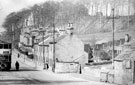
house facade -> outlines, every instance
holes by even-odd
[[[43,31],[42,33],[40,32],[44,30],[42,26],[41,29],[38,25],[37,27],[37,22],[39,22],[34,20],[34,16],[32,12],[26,17],[25,18],[23,22],[23,28],[21,29],[20,40],[19,44],[19,48],[24,51],[28,53],[26,54],[33,54],[34,53],[33,49],[34,51],[33,45],[34,47],[35,43],[39,43],[38,42],[43,40],[43,37],[46,37],[46,32],[45,30],[43,34]]]
[[[82,64],[88,63],[89,55],[89,53],[84,49],[85,47],[85,45],[78,36],[74,34],[71,32],[67,32],[66,34],[58,36],[55,36],[55,48],[54,47],[53,38],[53,36],[50,36],[44,40],[44,43],[43,41],[34,46],[35,52],[34,52],[36,57],[38,61],[38,62],[43,63],[48,63],[50,67],[53,67],[54,61],[54,55],[55,55],[55,61],[58,62],[68,62],[66,63],[73,62],[79,62],[77,63],[84,65]],[[54,54],[54,49],[56,50]]]
[[[114,74],[115,72],[114,77],[114,83],[122,85],[134,85],[135,83],[135,49],[133,45],[133,47],[129,46],[124,46],[124,51],[122,51],[122,53],[115,58],[114,63]]]

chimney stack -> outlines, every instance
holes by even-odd
[[[69,35],[73,35],[73,29],[74,31],[73,24],[74,23],[69,23],[68,25],[67,32]]]
[[[127,44],[130,40],[130,38],[129,34],[126,34],[125,37],[125,41]]]

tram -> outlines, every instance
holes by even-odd
[[[0,70],[10,70],[11,68],[11,60],[12,50],[11,43],[1,42],[0,40]]]

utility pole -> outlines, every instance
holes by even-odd
[[[44,54],[45,50],[44,45],[44,37],[45,33],[44,32],[46,31],[43,31],[43,58],[44,68],[45,70],[45,58]]]
[[[129,14],[130,16],[130,1],[128,0],[128,30],[130,29],[129,18],[130,20]]]
[[[55,24],[53,22],[53,72],[55,72],[56,61],[55,60]]]
[[[43,69],[45,69],[45,62],[46,64],[45,59],[46,61],[45,56],[45,52],[44,54],[45,50],[44,45],[45,47],[44,42],[45,30],[41,30],[43,31],[39,31],[42,33],[43,45],[43,66],[44,64]]]
[[[15,29],[14,31],[14,25],[12,23],[11,27],[12,31],[12,42],[11,40],[12,44],[12,51],[14,47],[14,36],[15,32],[14,34]]]
[[[119,18],[115,17],[115,11],[113,7],[112,9],[112,17],[107,18],[110,19],[112,19],[112,38],[113,36],[112,43],[112,66],[114,70],[114,59],[115,55],[114,57],[115,52],[114,54],[115,47],[114,45],[115,43],[114,39],[115,41],[114,37],[115,33],[114,35],[115,25],[115,24],[114,20]]]
[[[113,26],[113,45],[112,58],[112,66],[114,70],[114,48],[115,50],[114,46],[114,42],[115,44],[114,39],[114,30],[115,26],[114,19],[114,8],[112,9],[113,15],[112,24],[113,22],[112,26],[113,24],[112,28]]]

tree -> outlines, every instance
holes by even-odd
[[[13,12],[8,15],[5,20],[5,21],[2,26],[4,27],[6,31],[5,30],[5,35],[7,35],[3,37],[8,38],[4,40],[9,40],[9,42],[11,42],[14,35],[15,39],[14,37],[15,42],[17,40],[18,42],[20,33],[22,26],[23,28],[23,24],[22,23],[27,15],[28,15],[29,11],[28,9],[24,9],[18,12]]]
[[[13,12],[9,14],[6,18],[4,24],[3,22],[3,26],[6,30],[6,33],[8,37],[7,38],[11,40],[13,36],[13,32],[15,35],[15,40],[19,41],[19,37],[21,29],[24,27],[24,24],[30,15],[33,14],[34,29],[35,28],[40,28],[40,26],[45,27],[51,26],[49,25],[53,23],[54,23],[58,26],[63,26],[69,23],[74,23],[74,25],[78,26],[77,23],[78,22],[80,22],[80,19],[83,19],[83,17],[87,17],[88,15],[88,9],[82,4],[78,3],[74,4],[66,1],[60,2],[46,1],[48,2],[42,3],[44,4],[37,5],[37,4],[33,6],[28,9],[23,9],[17,12]]]

